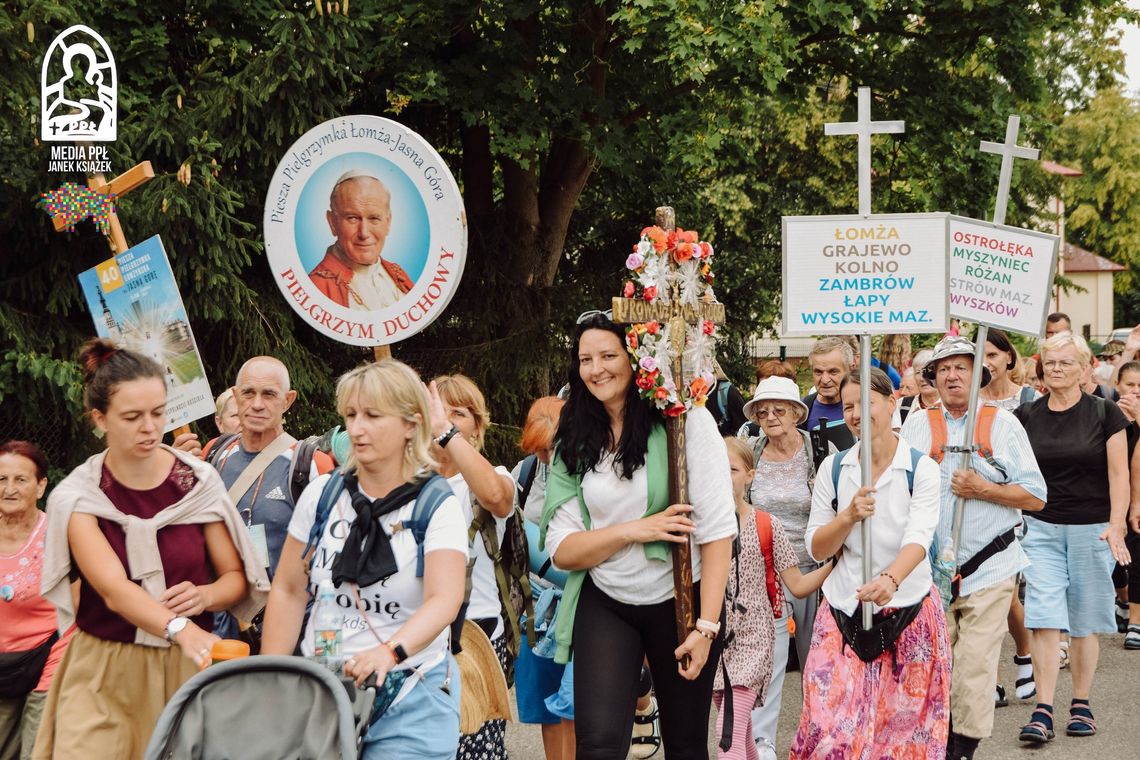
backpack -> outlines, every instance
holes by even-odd
[[[422,578],[424,570],[424,551],[423,546],[429,524],[436,511],[453,492],[445,479],[434,474],[418,493],[410,519],[395,524],[393,534],[401,530],[411,530],[417,546],[416,577]],[[314,521],[306,544],[301,557],[306,564],[306,571],[311,574],[312,566],[315,556],[333,507],[345,488],[343,472],[339,467],[332,471],[329,479],[323,487],[318,500]]]
[[[518,480],[516,484],[516,488],[518,495],[518,502],[519,507],[524,509],[538,471],[538,459],[537,455],[531,454],[524,459],[520,468]]]
[[[288,472],[288,482],[294,507],[301,494],[310,481],[311,466],[316,463],[319,476],[332,472],[337,463],[322,446],[325,436],[311,436],[303,440],[298,440],[293,447],[293,454]],[[218,461],[231,444],[241,436],[237,432],[222,435],[207,442],[203,450],[203,459],[217,469]]]
[[[773,611],[773,617],[777,619],[783,617],[784,609],[777,609],[776,602],[779,597],[778,582],[774,566],[773,534],[772,519],[770,514],[762,510],[756,509],[754,513],[755,522],[759,544],[765,562],[765,586],[770,605]]]
[[[976,451],[988,464],[1000,473],[1004,479],[1008,480],[1008,472],[993,458],[992,428],[999,408],[991,405],[979,406],[974,429],[974,445],[969,448],[970,452]],[[926,410],[931,433],[931,443],[929,455],[936,463],[941,464],[946,452],[962,453],[962,446],[948,445],[948,432],[943,410],[937,407]]]
[[[835,454],[835,460],[832,467],[832,481],[833,489],[832,508],[837,514],[838,510],[838,489],[841,467],[843,461],[847,454],[853,450],[853,448]],[[912,468],[907,472],[907,482],[908,492],[913,496],[915,470],[919,461],[924,454],[911,446],[910,452]]]
[[[468,530],[468,544],[472,544],[477,533],[481,538],[485,549],[492,562],[501,606],[501,614],[505,625],[504,640],[510,653],[506,675],[508,684],[513,681],[514,662],[519,653],[522,636],[520,621],[525,613],[525,631],[529,645],[533,648],[537,642],[534,627],[533,599],[529,578],[529,553],[522,511],[516,504],[505,521],[503,540],[498,542],[496,522],[491,513],[482,506],[470,490],[470,496],[473,518]],[[467,571],[467,595],[469,598],[474,563],[470,562]]]
[[[808,485],[810,492],[815,479],[818,465],[814,449],[818,442],[808,433],[802,430],[797,429],[803,438],[806,451],[811,452],[808,457],[809,469]],[[767,436],[761,431],[757,437],[752,441],[753,453],[753,466],[756,466],[768,442]],[[826,439],[824,443],[826,446]]]

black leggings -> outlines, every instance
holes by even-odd
[[[708,660],[697,679],[691,682],[680,676],[674,650],[678,647],[673,599],[653,605],[633,605],[617,602],[598,589],[587,574],[576,610],[574,630],[574,701],[577,760],[609,760],[625,757],[630,743],[643,656],[648,659],[659,708],[663,743],[668,760],[707,760],[708,728],[713,682],[721,651],[721,638],[714,639]],[[698,582],[694,589],[696,613],[699,617],[700,593]]]

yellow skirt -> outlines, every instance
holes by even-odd
[[[141,759],[163,708],[179,687],[198,671],[178,646],[163,648],[108,641],[77,630],[52,680],[33,753],[33,760],[69,760],[73,758],[100,758],[130,760]]]

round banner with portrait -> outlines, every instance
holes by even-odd
[[[420,136],[392,120],[367,115],[338,117],[311,129],[287,150],[270,183],[265,205],[264,228],[267,255],[277,285],[295,311],[313,328],[340,342],[362,346],[375,346],[399,342],[422,330],[443,313],[456,290],[463,272],[467,242],[466,216],[458,186],[440,155]]]

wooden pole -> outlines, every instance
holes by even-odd
[[[684,542],[671,543],[675,594],[675,613],[678,643],[683,643],[695,626],[695,622],[691,535],[686,533]],[[689,504],[686,447],[685,416],[666,417],[667,451],[670,465],[668,472],[668,496],[670,504]],[[674,315],[670,321],[670,335],[672,343],[672,376],[679,392],[683,392],[684,379],[683,366],[683,355],[686,337],[686,325],[680,309],[680,284],[674,281],[671,286],[671,303]],[[656,224],[667,232],[675,231],[675,215],[672,207],[658,207],[656,211]],[[688,667],[689,659],[686,655],[681,662],[683,669]]]

